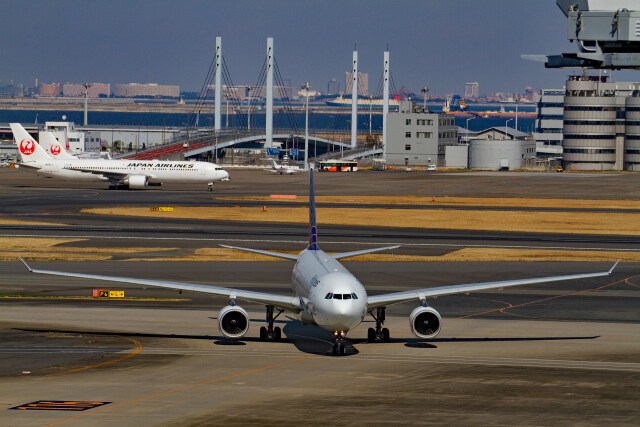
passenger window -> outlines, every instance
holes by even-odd
[[[333,297],[335,299],[342,299],[342,294],[334,294]]]
[[[351,294],[343,294],[343,299],[351,299]]]
[[[326,294],[325,299],[331,299],[333,295],[332,293],[327,293],[327,296]]]
[[[351,294],[352,299],[358,299],[357,295],[354,293]]]

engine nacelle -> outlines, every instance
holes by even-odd
[[[123,184],[127,186],[130,189],[143,189],[147,187],[148,183],[148,177],[143,175],[133,175],[129,176],[123,180]]]
[[[241,306],[225,306],[219,313],[218,318],[218,326],[221,333],[228,338],[241,338],[248,332],[250,320],[247,313]]]
[[[423,307],[421,306],[414,309],[410,315],[410,324],[412,331],[417,337],[425,339],[432,338],[440,333],[442,320],[440,314],[434,309],[430,307]]]

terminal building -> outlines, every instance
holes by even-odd
[[[541,89],[535,98],[537,106],[537,116],[535,125],[534,136],[537,154],[541,157],[562,156],[564,108],[565,89]]]
[[[640,171],[640,82],[609,82],[606,76],[583,74],[570,77],[564,89],[542,89],[538,96],[538,113],[534,137],[536,141],[538,156],[562,157],[564,168],[568,170],[617,170]]]
[[[567,83],[564,105],[563,138],[563,161],[566,169],[583,170],[619,170],[640,171],[640,83],[620,82],[607,82],[597,76],[589,76],[585,74],[571,78]]]

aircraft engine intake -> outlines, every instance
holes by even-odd
[[[218,324],[220,332],[227,338],[242,338],[248,331],[250,322],[248,314],[241,306],[225,306],[219,313],[218,318]]]
[[[147,176],[141,175],[131,175],[124,179],[123,182],[129,189],[142,189],[146,188],[148,184],[148,180]]]
[[[442,320],[440,314],[434,309],[430,307],[423,307],[421,306],[414,309],[410,315],[410,324],[412,331],[417,337],[425,339],[434,337],[440,333]]]

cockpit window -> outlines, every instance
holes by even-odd
[[[335,299],[342,299],[342,294],[334,294],[333,297]]]
[[[327,296],[326,294],[325,299],[331,299],[333,297],[333,293],[329,292],[331,293],[327,293]]]
[[[343,294],[343,299],[351,299],[352,295],[350,294]]]
[[[352,299],[358,299],[357,295],[354,293],[351,294]]]

